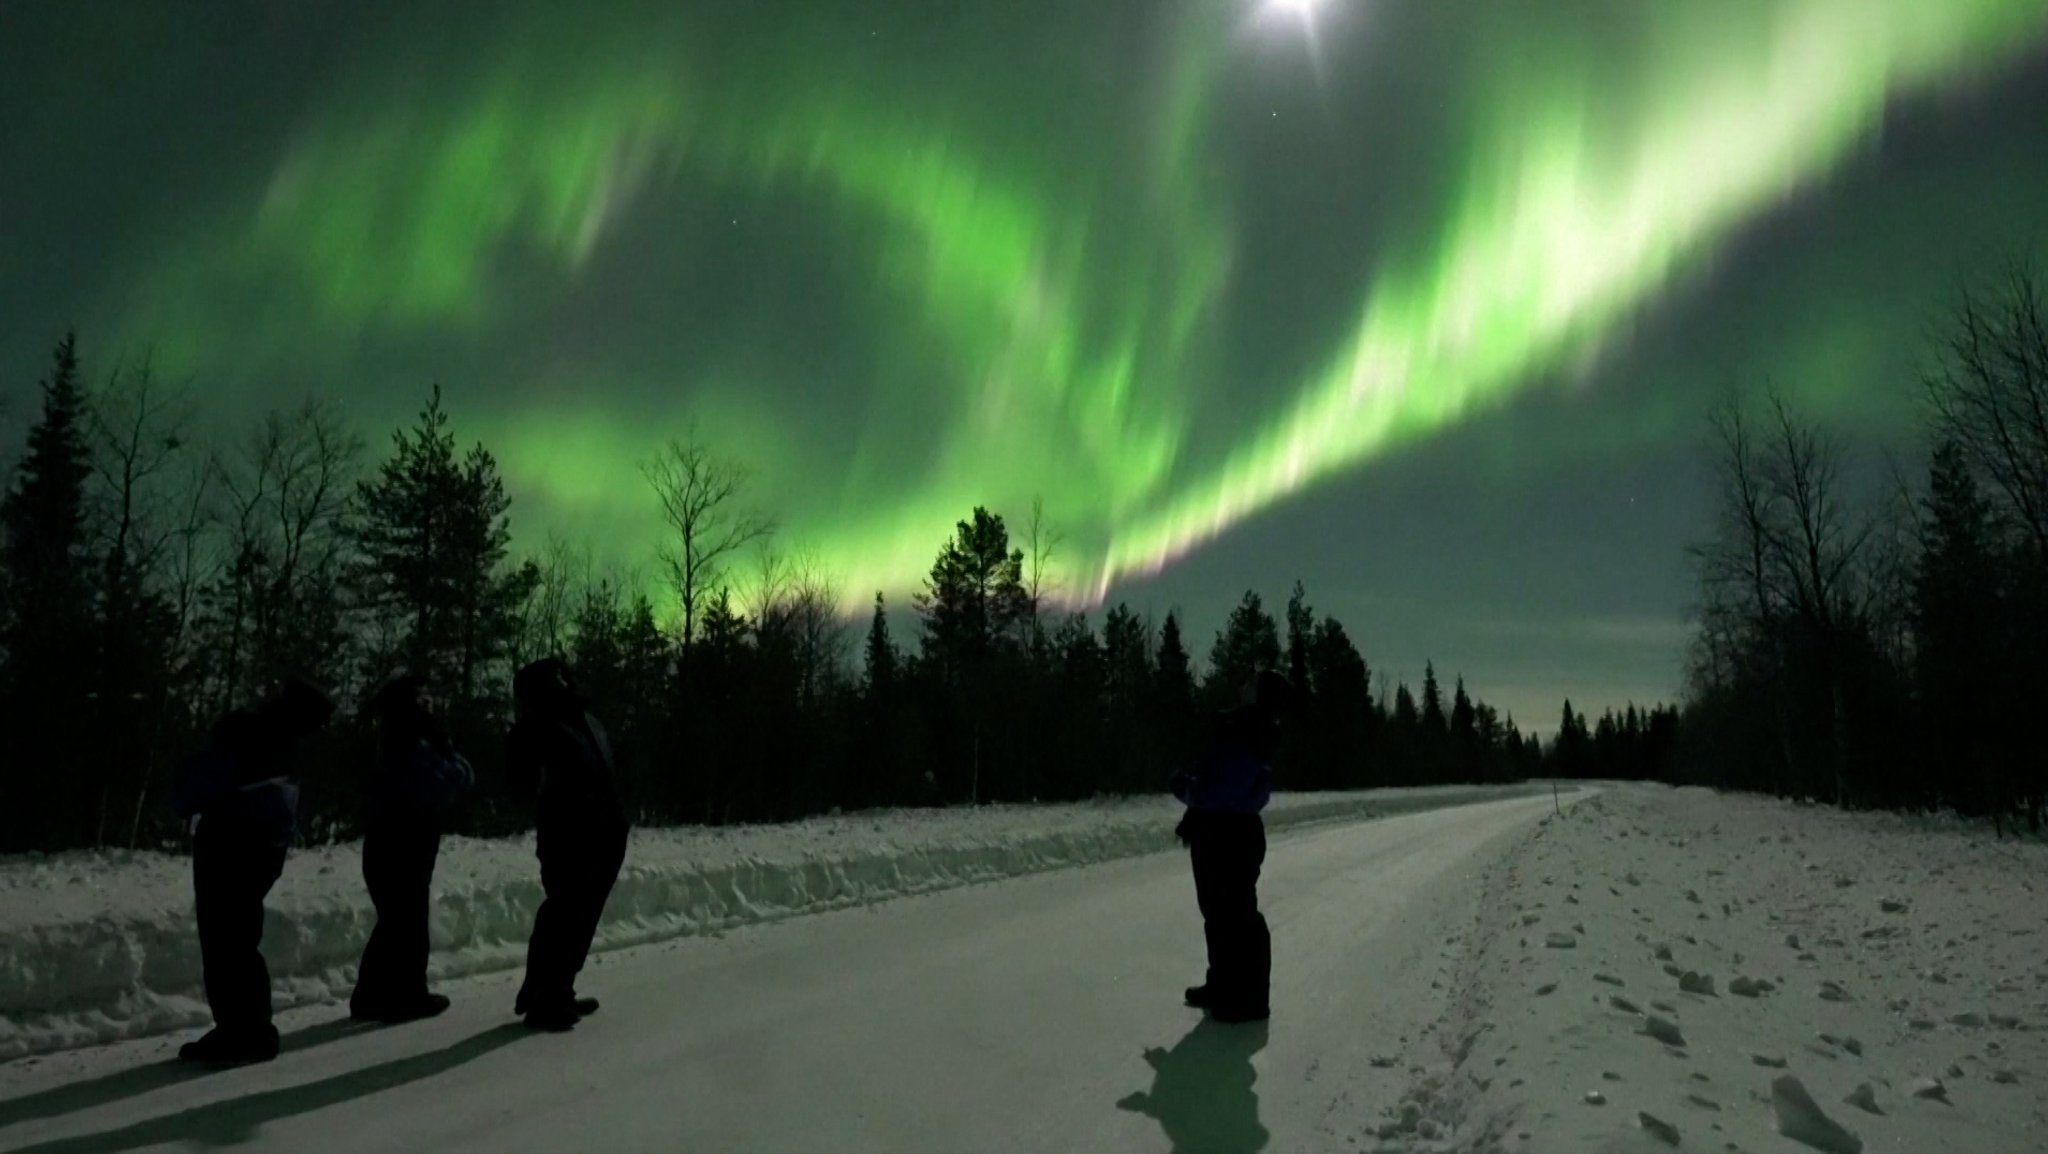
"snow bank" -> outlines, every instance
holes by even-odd
[[[2017,1154],[2048,1149],[2048,847],[1883,815],[1861,815],[1696,790],[1618,787],[1550,816],[1494,869],[1480,917],[1483,930],[1461,970],[1455,1013],[1441,1024],[1442,1060],[1419,1075],[1404,1103],[1375,1130],[1384,1150],[1534,1151],[1779,1150],[1943,1150]]]
[[[1050,806],[1011,806],[862,813],[773,826],[636,830],[622,876],[607,905],[596,948],[605,950],[985,881],[1169,849],[1180,806],[1163,798]],[[206,1024],[187,859],[156,853],[101,853],[0,861],[0,1059]],[[279,1008],[346,997],[374,915],[361,884],[358,844],[295,850],[269,899],[264,944]],[[503,840],[445,839],[437,871],[431,970],[439,978],[519,966],[541,892],[530,837]],[[1444,788],[1277,796],[1268,812],[1269,827],[1366,818],[1505,796],[1501,789]]]

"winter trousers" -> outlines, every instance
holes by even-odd
[[[363,841],[362,862],[364,880],[378,918],[364,950],[350,1004],[352,1011],[369,1013],[416,1004],[427,996],[427,968],[429,952],[430,887],[439,845],[439,829],[430,825],[421,828],[371,829]]]
[[[628,835],[622,826],[617,829],[542,831],[539,850],[544,898],[536,914],[529,946],[526,976],[514,1007],[518,1013],[568,1002],[574,997],[574,982],[585,961],[606,902],[622,867]]]
[[[1265,835],[1262,819],[1256,814],[1199,811],[1190,815],[1189,840],[1198,904],[1203,917],[1208,959],[1206,984],[1212,992],[1212,1004],[1265,1008],[1269,999],[1271,951],[1269,928],[1258,907],[1256,887],[1265,854]]]
[[[195,838],[193,851],[196,919],[202,957],[204,988],[217,1029],[230,1035],[274,1035],[269,972],[260,950],[264,918],[263,899],[281,874],[287,850],[266,832],[237,824],[201,817]]]

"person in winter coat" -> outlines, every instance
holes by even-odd
[[[297,823],[298,788],[293,761],[298,745],[325,725],[335,706],[322,692],[303,681],[288,680],[253,709],[231,711],[217,722],[209,745],[179,767],[168,799],[175,814],[192,822],[195,906],[206,996],[216,1024],[211,1031],[180,1049],[180,1059],[224,1066],[275,1059],[279,1044],[272,1017],[268,970],[260,950],[264,915],[263,900],[279,876]]]
[[[1189,807],[1176,832],[1190,850],[1198,904],[1204,920],[1208,967],[1204,984],[1186,990],[1186,1004],[1206,1009],[1212,1018],[1227,1023],[1262,1021],[1269,1017],[1270,933],[1257,902],[1256,885],[1265,854],[1265,836],[1261,812],[1271,796],[1271,762],[1278,745],[1280,719],[1292,704],[1293,686],[1278,672],[1262,671],[1241,695],[1240,705],[1218,715],[1211,744],[1192,769],[1174,775],[1173,793]]]
[[[599,1007],[596,998],[578,997],[573,984],[584,963],[604,907],[623,863],[629,826],[617,786],[608,736],[576,689],[568,666],[560,658],[546,658],[519,669],[514,680],[516,720],[508,736],[507,774],[515,787],[536,797],[536,838],[544,895],[530,939],[526,977],[514,1005],[530,1027],[565,1031]]]
[[[447,737],[423,678],[403,675],[383,685],[371,703],[379,725],[379,757],[368,785],[362,864],[365,883],[377,913],[377,921],[363,954],[350,1004],[352,1018],[396,1024],[436,1015],[448,1009],[449,998],[428,991],[426,974],[429,950],[430,887],[445,816],[460,793],[473,784],[473,771]]]

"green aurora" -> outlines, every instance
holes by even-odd
[[[1480,6],[1329,0],[1308,23],[1248,0],[1153,4],[707,5],[519,6],[465,25],[404,8],[350,27],[249,147],[250,162],[199,183],[133,238],[90,313],[121,347],[152,347],[162,366],[268,397],[280,378],[342,388],[370,373],[389,378],[357,406],[365,420],[403,420],[431,371],[447,384],[462,428],[492,446],[526,517],[596,542],[605,560],[644,564],[660,530],[638,464],[691,425],[754,471],[753,495],[835,580],[848,605],[913,590],[952,522],[980,503],[1020,518],[1038,496],[1065,535],[1056,576],[1078,603],[1161,569],[1266,511],[1400,450],[1442,438],[1572,374],[1754,225],[1828,179],[1873,139],[1891,108],[1991,79],[2048,39],[2048,0],[1861,0]],[[1326,157],[1295,175],[1262,167],[1266,155]],[[1297,203],[1329,209],[1299,229],[1275,224]],[[1284,149],[1257,143],[1272,124],[1302,134]]]

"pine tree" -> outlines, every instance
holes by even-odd
[[[1219,707],[1234,703],[1240,690],[1260,671],[1279,668],[1282,656],[1277,623],[1263,608],[1262,600],[1255,591],[1247,590],[1238,606],[1234,609],[1217,635],[1211,651],[1204,691],[1211,704]]]
[[[971,675],[1030,618],[1030,601],[1022,582],[1023,554],[1011,546],[1002,518],[978,506],[969,521],[958,522],[954,536],[945,543],[915,603],[924,622],[924,653],[955,679]]]
[[[940,762],[966,766],[965,801],[976,804],[982,799],[984,762],[996,771],[990,794],[998,797],[1010,783],[1002,779],[1001,769],[1014,760],[1014,748],[992,748],[985,739],[996,719],[989,716],[991,705],[1012,706],[1015,699],[1000,699],[996,691],[1001,663],[1021,650],[1019,634],[1030,623],[1030,600],[1023,583],[1023,552],[1011,547],[1003,519],[978,506],[969,521],[957,522],[954,536],[945,543],[916,602],[924,627],[923,654],[927,668],[953,698],[944,716],[959,721],[955,752]]]
[[[416,426],[394,433],[394,452],[375,478],[359,484],[357,515],[351,528],[361,557],[354,577],[359,601],[397,635],[396,646],[381,656],[379,676],[399,666],[446,685],[459,708],[478,701],[483,674],[508,653],[517,629],[517,609],[539,584],[538,569],[531,564],[507,571],[509,501],[491,455],[479,443],[459,460],[437,385]]]
[[[1305,600],[1305,589],[1298,579],[1294,584],[1286,609],[1288,675],[1298,691],[1304,694],[1312,694],[1318,690],[1312,683],[1309,656],[1310,643],[1315,626],[1315,615]]]
[[[1157,748],[1146,739],[1147,712],[1152,700],[1153,673],[1151,663],[1149,631],[1145,622],[1125,604],[1119,603],[1105,614],[1102,639],[1107,715],[1108,788],[1123,792],[1145,789],[1161,775]]]
[[[1067,749],[1066,755],[1053,757],[1042,771],[1042,789],[1029,791],[1026,796],[1070,799],[1098,792],[1105,784],[1102,770],[1106,741],[1107,701],[1107,674],[1104,649],[1084,614],[1071,613],[1061,621],[1050,641],[1058,663],[1058,742]]]

